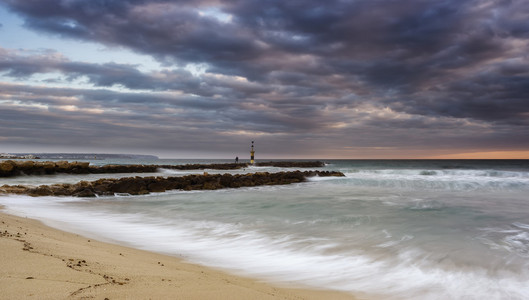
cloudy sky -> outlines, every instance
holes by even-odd
[[[389,158],[482,157],[529,158],[529,0],[216,0],[0,0],[0,152],[66,152],[143,153],[175,158],[217,158],[246,157],[251,140],[256,142],[257,157],[278,158]]]

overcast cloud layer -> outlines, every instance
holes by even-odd
[[[46,149],[97,150],[146,153],[167,156],[245,156],[251,139],[257,141],[258,153],[270,157],[343,157],[356,158],[427,157],[443,154],[484,151],[529,151],[529,1],[446,0],[292,1],[242,0],[237,1],[57,0],[0,0],[7,10],[23,19],[25,27],[51,37],[98,44],[153,57],[161,64],[155,68],[147,68],[133,61],[129,63],[76,61],[54,49],[53,42],[45,49],[16,49],[0,41],[0,145],[17,145]]]

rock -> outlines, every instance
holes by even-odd
[[[93,190],[89,189],[90,188],[86,188],[74,194],[73,195],[73,196],[82,197],[95,197],[96,195]]]
[[[326,177],[332,177],[330,176],[337,177],[345,177],[345,176],[342,172],[332,171],[322,171],[313,175],[313,176]]]
[[[22,161],[17,163],[17,167],[23,171],[30,170],[34,168],[35,166],[35,162],[31,161]]]
[[[81,162],[75,161],[71,163],[71,166],[74,167],[85,169],[87,169],[88,168],[90,163],[88,162]]]
[[[221,186],[226,187],[232,187],[233,180],[233,176],[230,174],[223,174],[222,176],[221,174],[220,180],[219,182]]]
[[[147,187],[142,177],[136,177],[134,178],[130,177],[128,178],[123,178],[109,185],[110,191],[114,193],[128,193],[133,195],[142,194],[146,193],[142,191],[147,191]]]
[[[70,163],[69,165],[68,161],[57,161],[59,162],[55,162],[55,168],[56,168],[58,172],[62,172],[67,171],[70,167]]]
[[[10,185],[2,185],[4,186],[0,187],[0,193],[11,194],[27,194],[28,188],[28,187],[20,185],[8,186]]]
[[[169,189],[171,189],[167,187],[169,186],[168,182],[164,181],[159,181],[155,182],[148,184],[147,189],[151,192],[164,192]]]
[[[55,167],[56,166],[54,162],[46,161],[42,162],[39,162],[38,165],[45,169],[54,169]]]
[[[34,188],[28,190],[28,195],[33,196],[49,196],[53,195],[53,192],[50,186],[42,185],[41,186]]]
[[[8,160],[6,161],[0,162],[0,176],[9,176],[13,173],[14,173],[16,167],[16,163],[14,161]]]
[[[220,188],[220,187],[219,183],[215,180],[216,181],[208,181],[203,183],[202,189],[209,190],[215,190]]]
[[[70,184],[55,184],[50,186],[54,196],[65,196],[72,195],[73,191],[73,186]]]

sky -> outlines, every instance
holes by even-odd
[[[317,158],[380,159],[403,158],[529,158],[529,1],[514,0],[174,0],[0,0],[0,152],[77,152],[150,154],[166,158],[248,158],[251,141],[255,141],[256,158]]]

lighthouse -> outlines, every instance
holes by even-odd
[[[250,157],[250,163],[253,164],[254,164],[254,152],[255,154],[254,145],[254,141],[252,141],[250,154],[251,154]]]

